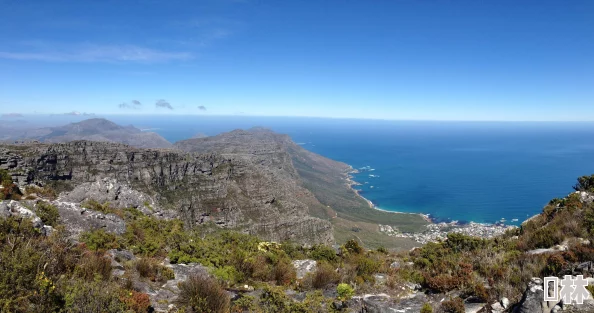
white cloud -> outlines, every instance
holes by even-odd
[[[46,48],[34,51],[22,51],[18,52],[0,51],[0,58],[16,60],[27,60],[53,62],[125,62],[148,63],[190,60],[194,56],[188,52],[178,52],[164,51],[131,45],[79,45],[72,47],[61,47],[57,49]]]

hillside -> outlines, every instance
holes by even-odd
[[[503,313],[593,312],[594,301],[591,297],[581,305],[542,301],[543,276],[584,275],[590,282],[594,281],[594,176],[580,178],[573,193],[562,199],[553,199],[540,214],[523,223],[522,227],[490,240],[451,232],[445,241],[433,242],[408,252],[393,253],[384,249],[366,250],[355,240],[350,240],[336,249],[324,244],[309,245],[266,242],[256,236],[219,228],[210,223],[198,223],[188,228],[185,214],[177,215],[161,207],[162,202],[117,181],[129,174],[120,174],[85,183],[74,162],[63,160],[75,157],[64,152],[66,145],[78,151],[78,160],[97,155],[109,155],[109,144],[77,142],[50,146],[58,155],[45,154],[37,160],[30,154],[49,150],[46,145],[12,147],[19,154],[5,153],[0,158],[0,166],[21,170],[20,174],[0,169],[0,309],[7,312],[221,312],[304,312],[384,312]],[[142,156],[129,147],[119,155],[128,155],[129,169],[113,168],[119,173],[129,172],[149,190],[151,185],[146,178],[155,174],[136,170],[134,163],[157,151],[143,150]],[[214,181],[229,180],[234,176],[219,177],[214,169],[226,162],[233,168],[233,161],[223,161],[208,155],[194,155],[196,163],[204,156],[212,169],[203,164],[199,170],[207,176],[216,176]],[[61,193],[49,186],[22,185],[26,173],[31,182],[61,177],[61,187],[76,182],[77,186]],[[102,171],[105,175],[114,162],[91,163],[89,172]],[[165,158],[177,166],[159,171],[180,173],[176,156],[167,154]],[[34,160],[42,167],[35,169],[21,165],[30,163],[26,160]],[[163,174],[159,180],[166,180],[177,188],[175,181]],[[274,218],[286,222],[290,215],[281,215]],[[320,230],[309,229],[314,236]]]
[[[392,238],[379,233],[378,224],[390,225],[404,232],[415,232],[421,230],[427,223],[420,215],[412,214],[388,213],[370,208],[368,203],[354,192],[349,184],[348,175],[352,168],[346,164],[329,159],[311,152],[293,142],[289,136],[275,133],[264,128],[254,128],[249,130],[237,130],[215,136],[180,141],[175,143],[174,147],[184,151],[202,153],[216,153],[231,159],[247,161],[258,165],[281,176],[294,180],[314,195],[316,199],[306,198],[310,215],[333,221],[336,240],[341,243],[354,238],[362,241],[368,246],[374,247],[405,248],[414,246],[415,242],[402,238]]]
[[[132,126],[123,127],[103,118],[94,118],[79,122],[57,127],[51,127],[28,130],[14,133],[11,138],[16,139],[36,140],[47,143],[59,143],[80,140],[121,143],[141,148],[169,148],[173,145],[158,134],[151,132],[144,132]]]

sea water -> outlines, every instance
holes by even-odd
[[[245,129],[256,126],[268,127],[277,132],[288,134],[297,143],[309,150],[327,157],[347,163],[360,171],[354,178],[362,195],[383,210],[424,213],[437,220],[455,220],[493,223],[503,220],[509,224],[518,224],[530,216],[537,214],[550,199],[567,195],[578,176],[594,174],[594,123],[437,122],[387,121],[372,120],[236,116],[232,117],[200,116],[105,116],[122,125],[132,124],[140,128],[157,132],[172,142],[189,138],[199,133],[213,135],[239,128]]]

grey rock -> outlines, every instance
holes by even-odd
[[[179,292],[178,284],[188,279],[192,275],[208,275],[208,271],[207,268],[199,264],[193,263],[188,264],[171,264],[165,265],[174,271],[175,277],[174,279],[170,280],[155,290],[151,289],[146,291],[151,301],[151,303],[157,312],[165,312],[169,311],[169,307],[175,300]]]
[[[394,261],[396,262],[393,262],[390,264],[390,268],[393,269],[398,269],[402,266],[401,265],[399,261]]]
[[[56,200],[51,202],[51,204],[57,207],[59,212],[61,221],[73,237],[78,237],[82,232],[95,229],[103,229],[107,232],[119,234],[123,234],[125,231],[125,222],[117,216],[113,214],[105,214],[88,209],[82,208],[79,203],[67,202]]]
[[[500,303],[503,308],[506,309],[509,307],[510,303],[509,299],[505,297],[503,297],[502,299],[501,297]]]
[[[308,259],[304,259],[306,260],[294,260],[292,263],[296,270],[296,275],[298,279],[303,279],[308,273],[312,273],[316,271],[317,267],[317,262],[314,260]]]
[[[522,299],[514,309],[512,313],[550,313],[554,306],[557,305],[557,302],[544,302],[543,280],[539,278],[532,278],[528,285],[527,289],[524,293]]]
[[[333,244],[332,224],[328,221],[310,216],[310,211],[323,206],[311,192],[304,188],[285,145],[297,146],[286,137],[272,137],[272,141],[256,138],[252,139],[263,144],[244,153],[226,154],[226,149],[201,154],[161,149],[140,149],[120,144],[101,142],[77,141],[60,144],[30,144],[14,146],[0,144],[0,167],[8,169],[15,178],[18,173],[26,173],[22,178],[24,185],[33,183],[41,185],[58,182],[66,192],[60,201],[77,200],[87,197],[86,192],[92,192],[96,198],[103,191],[107,191],[104,199],[112,199],[127,204],[139,205],[135,198],[140,193],[151,197],[155,204],[154,210],[173,210],[188,225],[212,222],[221,227],[234,229],[259,236],[266,240],[280,242],[289,240],[305,244]],[[107,190],[101,182],[110,182],[114,180],[121,184]],[[218,137],[219,142],[223,142],[225,137]]]
[[[483,309],[486,305],[486,303],[465,303],[464,305],[466,313],[477,313]]]
[[[107,255],[111,257],[114,261],[121,262],[137,260],[133,253],[127,250],[124,250],[112,249],[107,251]]]
[[[119,208],[136,208],[146,215],[153,215],[157,217],[172,218],[177,216],[176,212],[171,210],[162,210],[153,198],[142,192],[137,191],[131,188],[126,184],[121,183],[112,178],[99,178],[94,182],[90,182],[79,184],[71,191],[60,194],[59,200],[67,202],[75,202],[82,203],[89,200],[94,200],[100,203],[104,203],[108,202],[112,207]]]
[[[5,217],[15,216],[17,217],[30,219],[34,227],[38,229],[42,230],[44,225],[40,218],[32,211],[26,207],[20,202],[12,200],[5,200],[0,202],[0,216]],[[42,231],[47,231],[46,229]],[[51,233],[51,230],[48,231]]]

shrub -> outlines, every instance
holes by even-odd
[[[288,259],[283,259],[277,263],[274,267],[274,279],[278,285],[288,285],[296,279],[296,271],[294,267]]]
[[[42,187],[30,185],[30,186],[25,187],[25,191],[26,195],[35,194],[41,197],[46,198],[50,200],[55,200],[57,196],[57,195],[56,191],[52,188],[47,186],[46,187]]]
[[[115,235],[107,232],[103,229],[97,229],[91,231],[83,232],[80,237],[81,241],[85,243],[88,248],[92,250],[101,250],[118,249],[120,246]]]
[[[337,291],[338,299],[342,301],[347,301],[351,299],[354,294],[354,289],[348,284],[342,283],[337,286]]]
[[[35,214],[41,219],[44,224],[54,227],[57,225],[60,217],[58,209],[54,206],[49,203],[44,201],[41,201],[36,204]]]
[[[146,278],[152,281],[164,282],[174,278],[174,274],[173,270],[167,267],[160,264],[157,260],[149,258],[141,258],[135,262],[135,267],[141,278]]]
[[[66,281],[65,304],[65,312],[72,313],[86,313],[90,312],[113,313],[126,312],[126,305],[120,300],[120,290],[117,284],[98,280],[89,281],[77,280]]]
[[[76,266],[75,271],[79,277],[88,280],[93,280],[97,278],[97,277],[104,280],[109,280],[111,273],[111,260],[104,256],[103,252],[86,252],[81,259],[79,264]]]
[[[282,289],[275,287],[266,286],[262,295],[260,299],[260,306],[265,312],[276,313],[306,313],[309,311],[303,303],[299,303],[294,301],[286,295]]]
[[[350,253],[359,254],[363,252],[363,248],[360,246],[359,242],[353,239],[351,239],[346,242],[344,246],[345,250]]]
[[[149,312],[150,303],[150,299],[148,295],[144,293],[141,293],[133,290],[128,292],[124,291],[120,299],[128,309],[136,313],[144,313]]]
[[[213,279],[204,275],[194,275],[184,282],[180,283],[179,286],[180,292],[176,301],[177,305],[188,310],[191,312],[225,313],[229,311],[230,307],[230,298],[224,289]]]
[[[463,303],[462,299],[458,298],[454,298],[456,299],[451,299],[443,301],[441,305],[441,309],[446,313],[464,313],[465,311],[464,303]]]
[[[340,278],[338,274],[335,270],[333,266],[326,262],[319,262],[316,270],[311,277],[311,287],[318,289],[323,288],[330,284],[337,283]],[[308,285],[307,281],[305,285]]]
[[[433,309],[431,305],[429,303],[425,303],[422,307],[420,311],[420,313],[433,313]]]
[[[114,213],[114,209],[109,206],[111,205],[107,202],[102,204],[97,201],[93,199],[91,199],[82,203],[81,206],[88,209],[100,212],[106,214]]]
[[[318,261],[325,261],[333,263],[337,260],[337,256],[336,253],[333,248],[323,245],[315,245],[310,252],[310,257]]]
[[[590,175],[592,176],[584,176],[577,178],[578,182],[573,186],[574,190],[579,191],[585,191],[594,192],[594,175]]]

